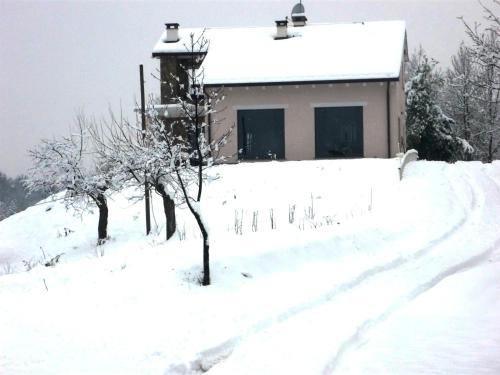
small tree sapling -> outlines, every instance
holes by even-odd
[[[203,270],[202,285],[210,285],[210,270],[209,255],[210,243],[208,227],[202,212],[201,205],[203,186],[206,179],[205,169],[211,167],[218,158],[218,151],[221,145],[225,144],[229,135],[233,128],[228,129],[217,139],[211,142],[207,139],[207,135],[215,124],[214,116],[218,103],[224,98],[220,90],[211,89],[205,90],[203,85],[204,77],[204,70],[201,66],[204,54],[208,52],[209,42],[205,37],[204,32],[197,36],[190,34],[189,43],[185,45],[189,57],[182,66],[187,76],[189,87],[185,94],[177,98],[177,102],[183,114],[182,119],[172,125],[171,134],[175,136],[174,128],[179,125],[187,136],[181,137],[175,137],[175,161],[173,165],[175,172],[176,180],[184,201],[197,223],[203,238]]]

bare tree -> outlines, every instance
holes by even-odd
[[[99,158],[112,167],[112,178],[113,184],[123,186],[126,182],[140,189],[147,185],[148,191],[151,186],[157,194],[161,196],[166,220],[166,240],[170,239],[176,231],[175,203],[174,198],[176,190],[173,184],[173,155],[178,152],[172,143],[171,137],[153,103],[147,109],[148,126],[144,132],[138,124],[133,125],[121,116],[118,118],[111,113],[111,121],[98,127],[94,126],[91,132]]]
[[[500,134],[499,115],[500,93],[500,18],[496,14],[500,9],[500,0],[493,0],[490,8],[480,2],[487,24],[484,28],[479,24],[469,25],[462,17],[462,20],[472,44],[469,48],[480,73],[474,83],[481,91],[477,98],[482,104],[482,116],[483,128],[478,132],[472,135],[478,138],[480,147],[486,161],[491,162],[500,149]]]
[[[40,145],[29,151],[33,164],[25,180],[25,185],[29,191],[43,190],[52,193],[63,191],[63,199],[67,207],[71,207],[81,212],[90,209],[91,205],[95,204],[99,210],[98,235],[98,244],[104,243],[108,237],[107,231],[108,217],[108,209],[106,193],[109,187],[106,169],[103,165],[95,164],[90,155],[89,138],[86,130],[87,120],[83,114],[78,114],[77,119],[78,132],[62,139],[43,140]]]
[[[471,49],[471,53],[477,60],[481,64],[485,67],[492,65],[497,69],[500,69],[500,46],[498,43],[498,37],[500,37],[500,18],[496,14],[500,9],[500,0],[491,0],[492,4],[489,8],[479,1],[479,3],[483,10],[484,18],[488,23],[483,29],[480,24],[476,23],[473,25],[468,24],[461,16],[461,19],[466,29],[466,33],[469,37],[473,45]]]
[[[208,52],[209,42],[205,37],[204,32],[197,36],[192,33],[186,48],[190,57],[183,67],[188,79],[189,87],[187,92],[177,98],[177,102],[183,114],[183,118],[176,123],[172,124],[171,132],[175,139],[179,139],[180,146],[175,154],[174,167],[178,185],[182,193],[183,199],[197,223],[203,238],[203,270],[202,285],[211,285],[209,256],[210,242],[207,223],[202,212],[201,205],[203,186],[206,179],[205,169],[211,167],[218,158],[218,151],[225,142],[233,127],[226,130],[220,138],[210,141],[207,137],[211,129],[215,124],[214,115],[219,101],[223,100],[222,91],[213,89],[205,90],[203,86],[204,78],[204,71],[202,65],[202,55]],[[175,126],[179,126],[185,130],[186,137],[175,138]]]
[[[443,99],[442,103],[443,109],[447,114],[455,120],[456,124],[455,130],[457,134],[468,142],[474,145],[472,134],[477,132],[479,126],[478,122],[480,115],[480,109],[478,100],[479,92],[479,88],[473,83],[477,80],[478,74],[478,70],[474,62],[473,56],[468,48],[462,43],[459,48],[457,54],[452,57],[451,66],[446,72]]]
[[[500,131],[499,116],[500,94],[500,86],[499,82],[500,76],[500,71],[494,62],[484,66],[480,65],[480,74],[475,84],[481,89],[478,98],[482,108],[482,120],[483,128],[473,135],[477,138],[484,158],[487,162],[491,163],[500,148]],[[491,34],[490,43],[495,44],[499,44],[495,34]]]

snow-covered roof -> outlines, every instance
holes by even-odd
[[[205,28],[205,36],[210,42],[209,50],[203,63],[206,85],[225,85],[271,83],[365,80],[397,79],[400,74],[401,64],[405,49],[405,40],[406,30],[404,21],[379,21],[373,22],[334,24],[309,24],[303,27],[288,26],[288,39],[275,40],[276,27],[226,28]],[[153,48],[153,56],[158,57],[162,55],[186,53],[190,33],[201,34],[202,28],[179,28],[179,42],[165,43],[166,31]]]

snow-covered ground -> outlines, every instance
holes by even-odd
[[[130,190],[114,195],[110,205],[109,232],[112,239],[102,247],[96,247],[97,213],[77,217],[66,211],[60,201],[43,203],[0,222],[0,281],[0,374],[64,374],[68,373],[159,374],[309,374],[379,373],[406,374],[500,374],[500,162],[489,165],[474,163],[413,162],[408,165],[403,181],[399,181],[396,160],[364,160],[250,163],[213,167],[202,207],[211,235],[212,286],[203,287],[198,284],[201,266],[201,239],[186,209],[178,212],[178,233],[172,241],[164,242],[164,222],[159,199],[154,201],[155,232],[144,237],[143,203],[129,203]],[[64,252],[57,267],[31,266]]]

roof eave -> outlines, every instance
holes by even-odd
[[[189,52],[167,52],[169,53],[163,52],[153,52],[152,54],[152,58],[171,57],[188,57],[194,55],[206,55],[206,52],[193,52],[195,53]]]
[[[280,86],[301,85],[324,84],[360,83],[381,82],[388,82],[399,81],[400,77],[398,76],[396,77],[382,78],[369,78],[347,79],[321,80],[310,80],[288,81],[262,82],[245,82],[223,83],[209,83],[203,85],[206,87],[241,87],[264,86]]]

